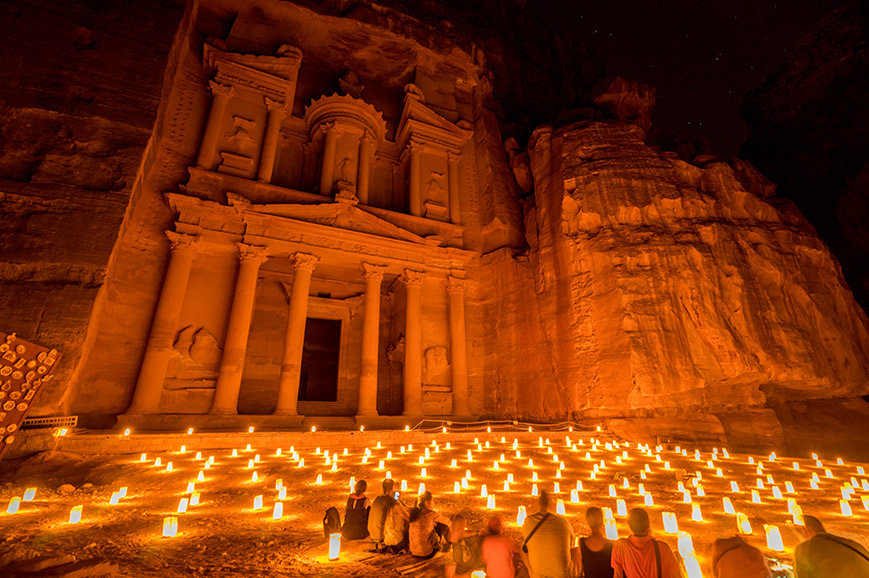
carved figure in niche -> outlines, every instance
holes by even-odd
[[[432,171],[430,175],[430,178],[427,183],[427,190],[429,198],[435,197],[436,198],[440,198],[444,190],[441,181],[443,177],[443,173]]]
[[[341,93],[356,98],[361,98],[361,95],[364,89],[364,85],[359,80],[358,76],[350,70],[347,70],[338,82]]]
[[[430,385],[449,385],[449,366],[446,347],[441,346],[435,346],[427,349],[424,354],[424,368],[423,383]]]
[[[353,160],[349,157],[344,157],[338,166],[339,179],[348,183],[353,183]]]
[[[232,132],[227,133],[227,143],[239,153],[252,159],[256,151],[256,144],[250,132],[255,126],[255,121],[239,116],[233,116],[232,127]]]

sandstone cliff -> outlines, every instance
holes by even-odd
[[[767,196],[769,188],[746,190],[732,166],[719,162],[700,168],[649,148],[639,127],[623,122],[584,121],[555,130],[545,126],[537,130],[529,143],[535,195],[524,211],[529,263],[526,269],[533,278],[534,301],[505,294],[526,319],[512,330],[528,338],[517,343],[508,338],[500,340],[501,357],[522,356],[552,370],[539,372],[533,379],[516,370],[497,380],[501,392],[490,396],[492,414],[517,412],[525,417],[663,417],[645,423],[644,432],[715,437],[727,433],[735,442],[784,441],[779,421],[768,408],[785,406],[792,400],[854,398],[869,393],[869,323],[845,283],[838,266],[812,228],[789,201]]]

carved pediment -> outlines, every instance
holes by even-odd
[[[241,214],[252,213],[282,217],[348,230],[425,245],[432,245],[431,241],[386,221],[352,204],[343,202],[315,204],[252,204],[237,195],[232,195],[229,200],[231,205]]]
[[[397,141],[400,147],[404,148],[410,141],[422,144],[431,144],[437,147],[458,153],[473,132],[461,128],[425,105],[423,98],[416,89],[407,91],[405,96],[403,112],[399,123]]]

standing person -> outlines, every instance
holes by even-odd
[[[614,543],[611,564],[614,570],[614,578],[679,578],[681,574],[681,569],[670,547],[665,543],[654,539],[651,534],[649,517],[647,512],[641,508],[634,508],[629,511],[629,526],[633,535],[619,539]]]
[[[761,551],[749,544],[740,536],[736,536],[729,538],[721,538],[716,540],[713,545],[713,578],[770,578],[771,574],[765,557]]]
[[[450,520],[441,514],[434,510],[434,499],[431,493],[427,491],[419,496],[417,506],[412,509],[409,515],[409,541],[410,553],[415,556],[427,559],[433,557],[438,551],[449,551],[448,537]]]
[[[484,564],[487,578],[515,578],[515,567],[513,559],[513,554],[516,549],[513,540],[503,534],[503,522],[500,516],[494,516],[488,521],[487,532],[482,543],[481,559]]]
[[[524,538],[523,551],[527,553],[528,561],[531,570],[541,578],[567,578],[572,571],[572,565],[570,551],[575,535],[573,530],[566,518],[550,512],[551,501],[548,492],[542,491],[539,496],[539,507],[538,512],[526,518],[522,527],[522,533]]]
[[[806,539],[797,546],[794,553],[795,571],[797,578],[869,578],[869,551],[857,542],[827,533],[821,522],[813,516],[804,516],[805,526],[802,532]]]
[[[359,480],[354,487],[354,493],[349,496],[347,502],[345,511],[344,524],[342,527],[342,534],[344,539],[349,540],[357,540],[366,538],[368,535],[368,518],[371,502],[365,495],[368,483],[364,480]]]
[[[375,550],[379,550],[383,543],[383,532],[386,519],[390,509],[394,506],[396,499],[393,494],[394,480],[389,478],[383,480],[382,485],[383,493],[375,498],[369,511],[367,528],[369,536],[375,545]]]
[[[476,534],[471,535],[467,534],[467,520],[463,515],[459,514],[454,517],[449,531],[452,559],[445,564],[445,572],[446,578],[454,578],[458,576],[468,576],[472,571],[484,568],[481,559],[481,551],[483,536]]]
[[[605,533],[603,512],[600,507],[593,506],[586,509],[586,520],[590,529],[590,535],[580,539],[580,566],[578,575],[588,578],[613,578],[614,572],[611,563],[613,547],[613,541],[608,539]]]

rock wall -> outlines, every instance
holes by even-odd
[[[526,207],[526,234],[529,246],[527,270],[534,279],[535,304],[514,303],[517,309],[537,309],[540,318],[514,327],[516,334],[533,336],[542,325],[545,347],[554,372],[541,372],[523,405],[525,415],[542,419],[573,417],[613,418],[660,417],[656,432],[703,431],[747,439],[755,423],[778,423],[769,408],[784,406],[794,400],[852,398],[869,393],[869,320],[853,299],[838,266],[810,226],[791,202],[767,196],[770,188],[761,182],[746,191],[747,165],[716,162],[701,168],[649,148],[640,127],[620,121],[583,121],[556,130],[541,126],[528,144],[534,181],[534,199]],[[522,354],[524,345],[501,339],[497,350],[508,359]],[[504,391],[493,397],[493,411],[511,407],[511,393]],[[757,419],[740,420],[733,416],[758,410]]]
[[[59,2],[23,0],[3,3],[0,9],[0,48],[4,63],[0,70],[0,309],[4,331],[16,332],[23,338],[61,350],[64,356],[51,387],[42,392],[30,415],[62,414],[67,408],[69,385],[81,359],[94,305],[105,279],[106,270],[156,116],[170,47],[184,10],[184,2],[127,3]]]

